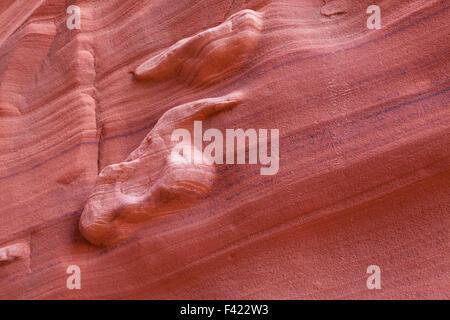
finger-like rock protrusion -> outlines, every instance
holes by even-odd
[[[112,245],[126,239],[144,222],[150,219],[175,213],[191,205],[208,194],[213,184],[216,173],[215,167],[211,161],[205,161],[203,152],[189,143],[190,155],[182,154],[178,157],[171,157],[172,147],[180,142],[173,142],[171,138],[173,130],[192,127],[195,120],[202,120],[212,116],[217,113],[234,107],[242,100],[242,93],[237,92],[222,97],[205,99],[192,102],[173,108],[165,113],[146,137],[138,148],[123,162],[105,167],[100,173],[93,192],[89,198],[80,219],[79,226],[81,232],[86,239],[95,245],[106,246]]]
[[[181,40],[145,62],[136,68],[134,74],[137,79],[145,79],[160,80],[177,75],[181,80],[199,86],[210,84],[219,80],[240,69],[246,62],[248,58],[255,50],[260,38],[263,27],[262,13],[248,9],[237,12],[220,25]]]

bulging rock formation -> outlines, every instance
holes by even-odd
[[[171,76],[178,76],[182,81],[199,86],[210,84],[228,76],[239,69],[246,63],[248,58],[255,50],[258,44],[263,26],[263,13],[251,10],[242,10],[232,15],[220,25],[179,41],[175,44],[138,66],[134,72],[136,79],[144,79],[161,80]]]
[[[150,219],[176,213],[196,200],[203,198],[207,195],[211,188],[215,178],[215,169],[211,162],[203,158],[202,150],[197,149],[189,143],[188,148],[192,148],[191,158],[182,153],[175,158],[172,154],[175,142],[171,140],[172,132],[177,129],[191,126],[195,120],[204,120],[219,112],[233,108],[242,100],[242,92],[236,92],[226,96],[205,99],[191,102],[171,109],[164,114],[137,149],[123,162],[105,167],[100,173],[93,192],[89,199],[80,219],[80,231],[91,243],[104,246],[111,245],[123,240],[142,223]]]

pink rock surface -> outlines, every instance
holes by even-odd
[[[7,0],[0,3],[0,251],[6,263],[0,263],[0,299],[81,299],[85,298],[208,299],[268,298],[273,299],[368,299],[449,298],[450,127],[449,90],[449,6],[445,0],[379,1],[382,12],[382,30],[368,30],[366,9],[374,1],[270,0],[233,0],[177,1],[173,0],[43,1]],[[106,248],[96,245],[97,236],[84,238],[79,228],[81,215],[102,184],[99,173],[131,160],[134,149],[153,154],[153,149],[141,148],[159,120],[173,108],[201,100],[226,96],[236,91],[245,93],[233,109],[204,119],[203,128],[274,128],[280,131],[280,169],[275,176],[261,176],[256,165],[215,165],[212,180],[202,197],[168,215],[147,216]],[[248,34],[245,27],[214,36],[208,46],[200,41],[182,49],[179,59],[166,61],[170,71],[155,78],[139,77],[138,69],[153,59],[182,41],[222,25],[241,10],[254,10],[262,22]],[[66,269],[72,264],[81,267],[82,290],[67,290]],[[367,266],[379,265],[382,272],[382,290],[367,290]],[[68,30],[66,9],[71,3],[81,7],[81,30]],[[164,169],[165,159],[155,167],[140,167],[136,182]],[[118,203],[114,196],[110,203],[99,199],[92,216]],[[19,250],[11,251],[9,246],[20,243]]]

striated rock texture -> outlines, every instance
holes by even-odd
[[[103,0],[8,0],[0,2],[0,291],[0,299],[220,299],[260,298],[281,299],[367,299],[450,298],[449,249],[450,173],[449,42],[449,3],[441,0],[372,1],[340,0]],[[192,120],[203,120],[203,129],[279,129],[280,165],[277,175],[262,177],[256,165],[190,165],[168,159],[172,127],[192,129]],[[381,7],[382,29],[368,30],[366,8],[375,4]],[[367,269],[372,264],[381,269],[382,290],[367,290]],[[82,290],[67,290],[67,267],[80,266]],[[81,30],[67,28],[67,6],[80,6]]]

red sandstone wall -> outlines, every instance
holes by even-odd
[[[338,299],[449,298],[450,125],[449,92],[449,3],[437,0],[380,1],[264,0],[112,0],[108,1],[1,0],[0,12],[0,299],[144,298],[149,299],[234,299],[257,298],[284,299]],[[243,92],[238,104],[228,111],[203,119],[204,129],[249,128],[279,129],[280,169],[273,177],[260,175],[260,165],[214,165],[214,181],[201,198],[169,215],[150,215],[133,225],[126,238],[104,248],[89,243],[80,232],[79,220],[89,198],[98,187],[98,174],[106,167],[126,160],[168,110],[202,99],[222,97],[236,91]],[[253,28],[255,34],[241,36],[242,28],[222,48],[219,43],[235,31],[220,31],[211,46],[200,41],[182,49],[177,57],[150,74],[157,78],[139,79],[138,67],[178,42],[220,25],[245,8],[262,14],[263,25]],[[165,166],[156,167],[153,160],[146,161],[133,177],[150,186]],[[375,3],[382,9],[382,29],[368,30],[366,8]],[[382,277],[382,290],[368,290],[366,285],[368,265],[379,265]],[[79,265],[82,276],[82,290],[67,290],[67,268],[71,265]],[[68,30],[66,8],[73,3],[81,8],[81,30]],[[96,215],[108,205],[117,208],[116,197],[97,200]],[[142,153],[158,154],[144,146]]]

